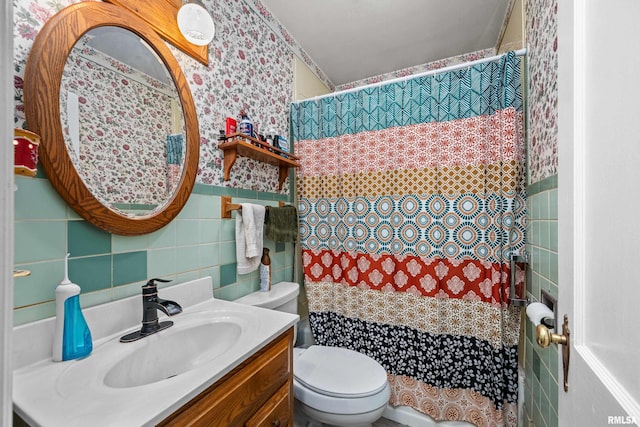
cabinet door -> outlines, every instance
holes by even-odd
[[[269,405],[275,395],[279,394],[281,389],[286,388],[286,397],[292,399],[291,389],[292,385],[292,351],[293,329],[290,329],[258,353],[225,376],[219,381],[161,423],[161,426],[199,427],[224,426],[242,426],[258,412]],[[285,409],[292,409],[292,402]],[[291,415],[282,418],[292,419]]]
[[[294,425],[289,418],[293,408],[290,407],[290,403],[289,384],[285,384],[245,423],[245,427],[284,427]]]

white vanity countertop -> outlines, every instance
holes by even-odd
[[[175,323],[172,327],[132,343],[119,343],[119,337],[139,328],[142,309],[141,297],[137,296],[82,310],[95,340],[92,354],[85,359],[62,362],[51,362],[51,345],[55,319],[47,319],[14,328],[14,369],[13,387],[14,409],[29,425],[54,426],[148,426],[155,425],[184,405],[286,330],[297,323],[299,316],[215,299],[211,291],[211,278],[205,278],[159,290],[159,297],[176,301],[183,306],[183,312],[170,318]],[[224,319],[229,318],[241,319],[242,327],[241,339],[213,359],[173,377],[139,386],[115,388],[105,385],[105,377],[116,361],[122,359],[153,340],[160,339],[163,333],[177,333],[204,318]],[[159,313],[160,321],[168,319]]]

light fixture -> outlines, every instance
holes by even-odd
[[[186,0],[178,12],[177,19],[178,26],[182,34],[190,43],[201,46],[209,44],[213,39],[215,32],[215,28],[213,20],[206,8],[198,0]]]

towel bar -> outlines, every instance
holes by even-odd
[[[241,210],[243,205],[239,204],[232,203],[232,199],[231,196],[221,196],[221,218],[226,219],[232,219],[231,211],[236,210]],[[278,201],[278,206],[283,207],[286,203],[283,201]],[[268,210],[270,206],[266,206],[265,209]]]

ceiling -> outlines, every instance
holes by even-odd
[[[337,86],[370,77],[463,54],[496,47],[500,40],[512,0],[279,0],[262,0],[262,2],[327,76],[332,83]]]

